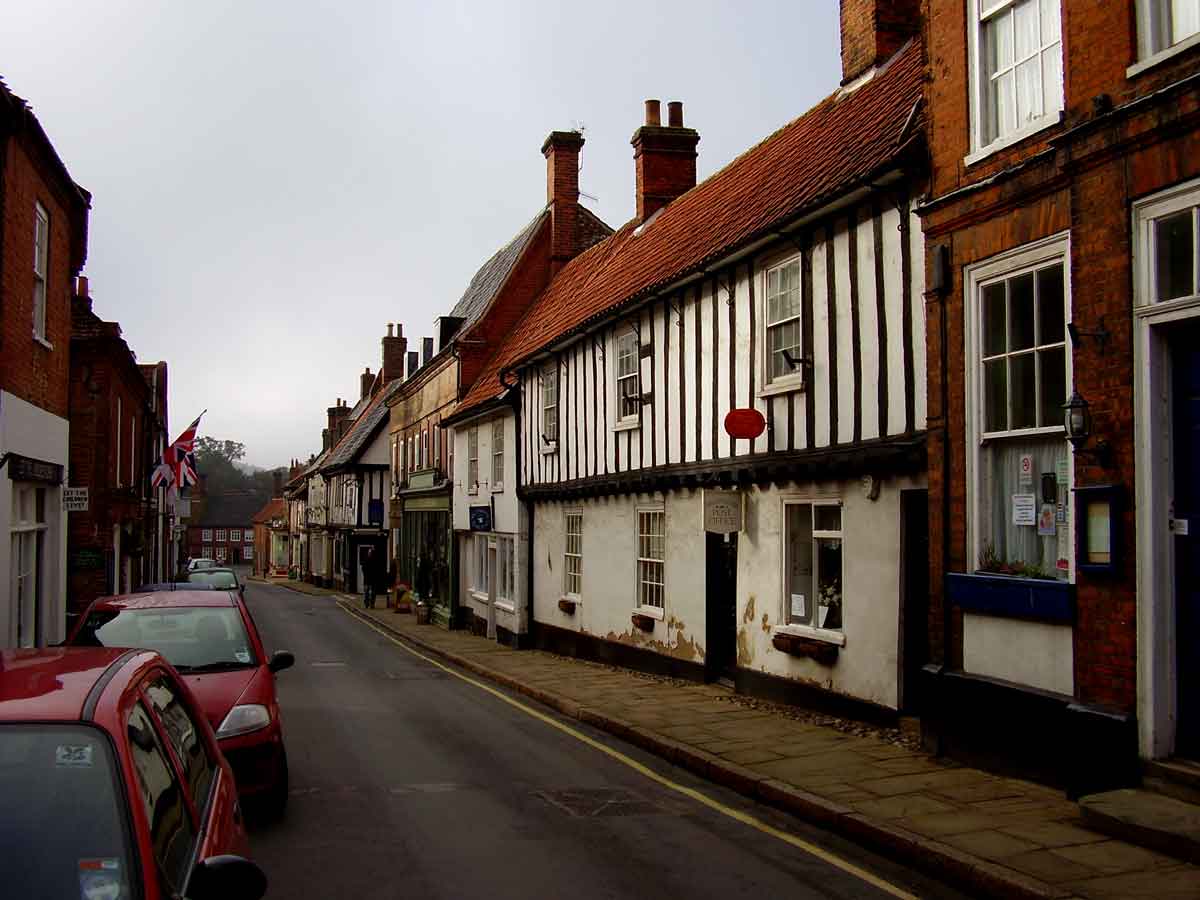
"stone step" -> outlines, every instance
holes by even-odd
[[[1150,791],[1134,789],[1121,789],[1084,796],[1078,801],[1084,825],[1094,830],[1189,862],[1200,863],[1200,806]]]
[[[1200,805],[1200,763],[1181,759],[1171,759],[1144,763],[1143,788],[1189,803]]]

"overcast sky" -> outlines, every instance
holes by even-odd
[[[549,130],[583,127],[586,137],[580,190],[599,198],[585,203],[614,228],[634,215],[634,170],[630,137],[642,120],[643,99],[683,100],[686,124],[700,131],[698,174],[702,180],[836,88],[840,75],[837,0],[779,2],[436,3],[215,0],[184,2],[43,0],[5,5],[0,32],[0,76],[32,106],[74,179],[94,194],[87,269],[97,314],[120,323],[139,360],[169,362],[171,438],[207,407],[200,433],[245,442],[248,462],[270,467],[318,451],[326,409],[337,397],[356,398],[362,368],[377,370],[387,322],[402,322],[410,340],[432,333],[432,319],[452,308],[478,266],[517,232],[545,202],[545,164],[539,149]]]

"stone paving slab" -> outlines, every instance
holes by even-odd
[[[886,853],[984,897],[1090,898],[1149,897],[1159,900],[1200,897],[1200,868],[1083,828],[1077,807],[1056,790],[935,759],[898,733],[856,733],[856,724],[737,697],[724,688],[653,676],[537,651],[513,651],[469,634],[416,624],[414,617],[384,609],[363,610],[357,597],[342,602],[347,611],[387,629],[413,647],[435,655],[657,754],[696,773]]]

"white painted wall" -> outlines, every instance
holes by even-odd
[[[515,417],[510,409],[505,408],[492,414],[457,425],[452,428],[453,452],[453,495],[452,504],[453,528],[457,531],[469,529],[469,506],[494,504],[493,531],[501,533],[515,534],[518,530],[518,512],[520,504],[517,498],[516,445],[516,432]],[[502,489],[497,490],[491,482],[492,472],[492,426],[497,419],[504,421],[504,452]],[[468,434],[473,427],[478,429],[479,483],[472,494],[468,483]]]
[[[965,672],[997,678],[1070,696],[1074,696],[1073,653],[1073,628],[1069,625],[1056,625],[965,613],[963,617],[963,667]],[[1014,653],[1013,648],[1020,648],[1020,653]]]
[[[11,452],[64,466],[64,474],[69,462],[68,422],[7,392],[0,391],[0,454]],[[67,515],[61,510],[61,488],[55,487],[47,491],[46,510],[48,526],[42,572],[44,640],[49,643],[63,639],[65,627]],[[12,483],[7,468],[0,470],[0,645],[11,646],[16,638],[16,615],[10,604],[11,541],[9,528],[12,511]]]

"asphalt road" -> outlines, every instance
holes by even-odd
[[[297,665],[278,676],[292,791],[284,820],[251,831],[252,852],[269,877],[271,898],[618,898],[882,898],[895,894],[658,783],[606,754],[402,649],[339,608],[332,600],[250,582],[246,597],[268,648],[293,650]],[[742,811],[827,850],[905,892],[924,897],[957,898],[963,896],[860,849],[700,779],[572,719],[571,727],[617,749],[678,784],[697,789],[734,812]]]

